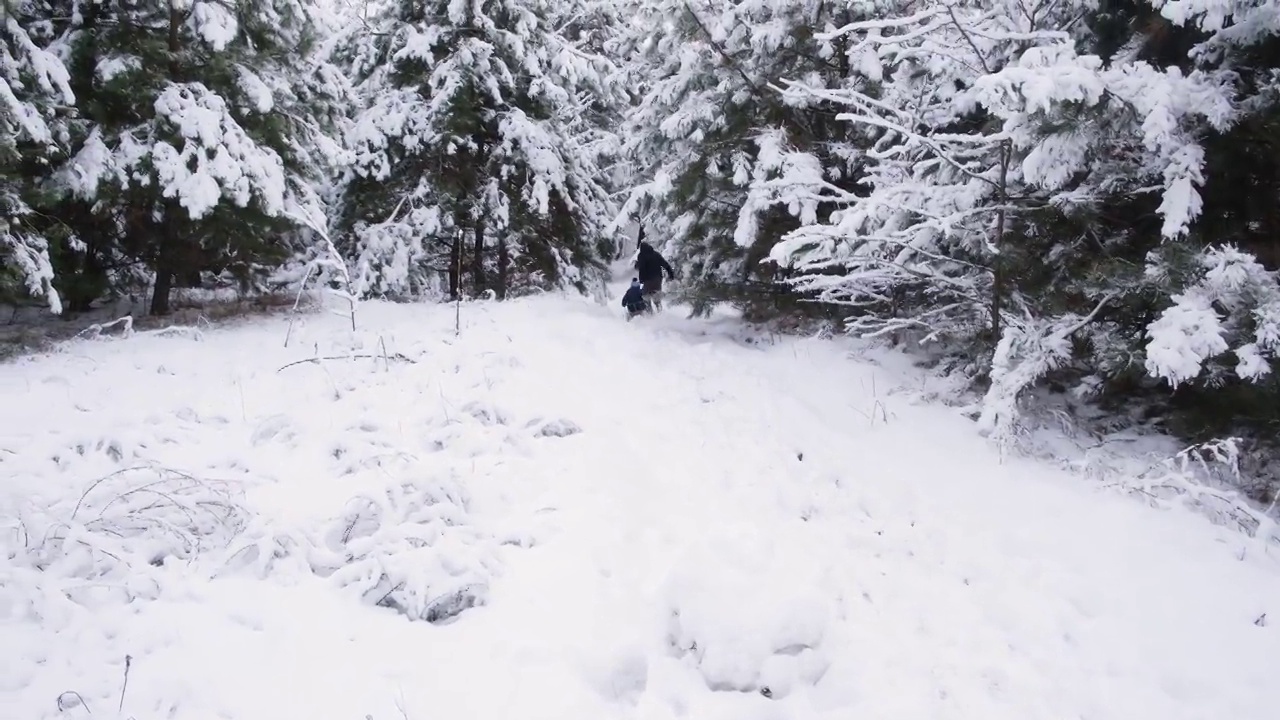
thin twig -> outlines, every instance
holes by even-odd
[[[110,479],[131,471],[150,469],[146,466],[136,466],[116,471],[97,479],[87,488],[83,492],[73,509],[70,517],[73,521],[77,514],[88,494],[104,482]]]
[[[386,358],[386,355],[360,354],[352,354],[354,355],[334,356],[328,356],[309,358],[289,363],[283,366],[276,371],[279,372],[290,367],[301,364],[310,363],[318,363],[322,361],[331,360],[370,359],[376,359],[380,357]],[[417,361],[400,353],[394,353],[388,357],[401,361],[416,364]]]
[[[122,712],[124,702],[127,689],[127,685],[129,676],[129,672],[131,664],[131,655],[125,655],[125,662],[124,677],[120,697],[118,708],[118,712]]]
[[[58,696],[57,705],[59,712],[75,706],[63,701],[65,697],[74,696],[81,706],[83,706],[90,715],[92,715],[91,709],[87,704],[83,697],[77,691],[67,691]]]
[[[106,323],[96,323],[91,325],[80,332],[75,337],[79,338],[91,332],[96,336],[101,335],[103,331],[118,325],[123,325],[124,329],[122,335],[126,336],[131,334],[133,326],[133,318],[130,314]]]

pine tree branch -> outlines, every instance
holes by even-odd
[[[986,74],[990,75],[992,71],[985,57],[974,41],[972,37],[956,16],[954,6],[948,5],[947,10],[953,24],[957,30],[970,46],[981,65],[983,70]]]
[[[682,0],[683,7],[704,35],[711,46],[739,76],[752,92],[760,99],[767,102],[768,99],[762,90],[750,78],[735,59],[718,43],[696,12],[692,9],[687,0]]]
[[[1070,337],[1093,321],[1106,305],[1113,299],[1118,296],[1119,291],[1111,291],[1100,300],[1089,314],[1059,333],[1062,338]]]

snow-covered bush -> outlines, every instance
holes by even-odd
[[[862,335],[909,328],[925,340],[972,337],[977,330],[998,341],[1007,317],[1044,315],[1043,298],[1029,292],[1019,261],[1042,262],[1044,257],[1019,257],[1019,244],[1052,246],[1055,230],[1040,217],[1046,207],[1069,212],[1102,196],[1158,183],[1163,192],[1164,237],[1181,238],[1199,212],[1200,151],[1187,118],[1201,118],[1220,128],[1231,118],[1226,92],[1206,78],[1158,70],[1141,61],[1106,64],[1099,57],[1077,53],[1075,40],[1066,30],[1083,9],[1075,3],[1055,4],[1038,13],[1023,14],[1016,3],[982,2],[941,6],[919,11],[907,5],[891,17],[852,23],[818,36],[828,42],[844,41],[847,54],[863,59],[847,85],[828,89],[800,79],[787,83],[795,102],[826,100],[844,108],[840,117],[866,130],[875,140],[866,151],[865,192],[847,193],[820,186],[808,194],[812,198],[825,188],[837,207],[828,223],[807,223],[773,248],[772,259],[804,273],[796,282],[825,300],[859,308],[850,326]],[[951,62],[920,63],[920,55],[940,46],[950,48]],[[1090,287],[1086,300],[1096,305],[1107,289]]]
[[[496,562],[482,533],[469,525],[461,490],[444,480],[390,484],[380,492],[362,494],[352,499],[347,510],[324,535],[324,546],[337,566],[315,568],[323,574],[332,573],[331,580],[357,594],[365,603],[391,608],[412,619],[436,623],[448,621],[467,609],[486,601],[489,580]]]
[[[102,578],[126,573],[143,564],[161,565],[169,558],[185,560],[212,549],[224,547],[241,529],[245,518],[232,488],[225,482],[197,478],[169,468],[137,467],[118,471],[91,483],[73,504],[69,499],[49,507],[20,509],[18,518],[27,559],[39,569],[59,574],[65,572],[86,578]]]
[[[0,545],[8,560],[11,576],[0,583],[0,597],[21,611],[41,616],[48,613],[61,614],[67,602],[90,607],[99,602],[127,602],[140,597],[156,597],[160,583],[153,575],[169,561],[188,561],[226,548],[244,526],[246,517],[234,487],[224,482],[195,477],[164,467],[140,466],[120,470],[90,483],[79,496],[70,496],[45,505],[37,495],[7,510]]]
[[[1009,440],[1015,433],[1019,415],[1018,400],[1021,393],[1070,361],[1073,354],[1072,342],[1074,335],[1084,329],[1104,307],[1108,299],[1104,299],[1089,316],[1066,315],[1046,320],[1030,319],[1026,320],[1016,319],[1008,324],[995,351],[990,371],[990,384],[982,401],[979,422],[981,429],[999,441]]]
[[[1137,494],[1154,504],[1167,507],[1180,506],[1201,514],[1220,524],[1257,539],[1263,547],[1280,543],[1280,523],[1275,512],[1280,506],[1280,497],[1275,497],[1266,505],[1259,507],[1240,491],[1242,454],[1241,439],[1227,438],[1191,445],[1157,463],[1145,472],[1123,482],[1125,489]]]

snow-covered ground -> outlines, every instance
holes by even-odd
[[[974,720],[1263,720],[1277,717],[1276,670],[1280,657],[1280,563],[1259,544],[1191,513],[1153,509],[1091,481],[1031,460],[1004,458],[956,411],[910,400],[922,379],[903,363],[852,358],[842,342],[751,337],[728,319],[686,320],[680,312],[624,324],[619,309],[556,296],[501,304],[465,304],[456,338],[453,307],[366,304],[353,334],[345,318],[316,314],[289,332],[286,317],[204,332],[201,338],[150,335],[71,343],[61,352],[0,367],[0,719],[92,717],[264,720],[594,720],[955,719]]]

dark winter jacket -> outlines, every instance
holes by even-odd
[[[622,305],[629,310],[633,312],[637,312],[644,309],[645,302],[642,287],[639,283],[633,283],[627,290],[622,299]]]
[[[665,259],[648,243],[640,243],[639,252],[635,265],[638,277],[641,283],[648,283],[652,281],[661,281],[664,269],[670,279],[675,277],[675,272]]]

